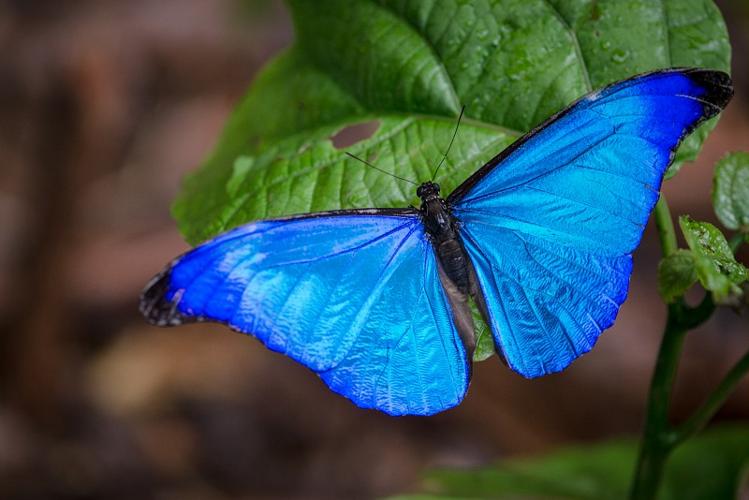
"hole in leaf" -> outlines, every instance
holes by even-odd
[[[340,149],[347,148],[357,143],[367,139],[374,135],[381,123],[377,120],[372,120],[372,121],[350,125],[345,127],[337,132],[330,138],[333,145],[336,149]]]

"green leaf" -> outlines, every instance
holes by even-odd
[[[255,154],[294,134],[309,130],[315,130],[322,124],[334,122],[346,116],[362,114],[362,109],[354,98],[339,88],[328,76],[311,66],[303,54],[294,48],[283,53],[265,66],[256,79],[248,93],[229,118],[216,148],[198,172],[187,177],[180,195],[174,205],[172,211],[182,233],[191,244],[195,244],[230,228],[223,220],[227,209],[237,203],[236,198],[242,194],[228,186],[253,177],[255,170],[246,172],[240,178],[235,168],[236,162],[245,155]],[[262,215],[251,216],[237,224],[262,217]]]
[[[424,483],[426,490],[436,493],[435,497],[486,498],[522,498],[587,499],[625,498],[631,476],[635,456],[635,448],[631,442],[618,442],[586,448],[560,450],[541,458],[508,460],[488,468],[472,471],[450,470],[439,470],[429,473]]]
[[[697,282],[697,276],[694,255],[689,251],[681,249],[661,260],[658,267],[658,289],[659,293],[667,303],[672,303],[678,298],[684,295],[689,288]]]
[[[637,453],[637,443],[633,441],[620,441],[606,444],[562,450],[540,458],[506,460],[494,466],[476,470],[436,470],[429,473],[424,481],[424,489],[432,493],[397,498],[476,498],[519,499],[527,498],[597,500],[627,498]],[[733,498],[738,487],[745,467],[749,462],[749,428],[728,427],[707,432],[686,443],[675,451],[667,463],[662,486],[658,496],[660,500],[694,500],[710,498]]]
[[[740,482],[742,473],[749,464],[749,430],[745,427],[725,427],[718,430],[709,431],[692,439],[677,449],[667,463],[664,478],[664,485],[658,497],[662,500],[686,500],[734,498]]]
[[[699,280],[703,287],[713,293],[717,302],[730,302],[731,296],[741,295],[742,291],[739,285],[749,280],[749,269],[737,262],[725,237],[718,228],[709,223],[695,221],[687,216],[683,216],[678,219],[688,245],[692,251],[696,273]]]
[[[749,234],[749,152],[737,152],[729,154],[719,161],[714,174],[712,198],[716,214],[723,225],[729,229],[738,230]]]
[[[191,224],[195,217],[204,220],[201,227],[191,226],[192,240],[200,240],[250,220],[273,217],[287,213],[302,213],[337,208],[406,206],[420,203],[411,186],[368,167],[342,154],[328,139],[339,130],[356,122],[345,122],[324,127],[294,135],[279,141],[253,156],[238,156],[222,186],[222,198],[230,203],[215,207],[204,204],[204,210],[211,209],[211,214],[199,213],[196,206],[190,219],[182,219]],[[379,127],[373,136],[348,148],[351,153],[377,164],[380,169],[396,172],[404,178],[428,179],[441,152],[434,143],[447,144],[456,126],[453,119],[438,117],[388,115],[378,115]],[[445,177],[439,182],[448,192],[472,172],[483,151],[503,149],[512,141],[508,136],[486,127],[468,123],[461,127],[463,140],[454,144],[448,161],[441,170]],[[174,209],[178,216],[194,209],[183,197]],[[199,183],[203,178],[195,176],[191,182]],[[363,123],[373,118],[362,118]]]
[[[747,280],[747,269],[735,260],[733,253],[725,237],[719,229],[710,223],[696,221],[687,216],[681,216],[679,222],[688,245],[694,253],[708,258],[716,262],[724,273],[733,281],[739,282]]]
[[[357,206],[403,206],[416,198],[411,187],[396,183],[386,175],[346,161],[342,152],[330,146],[330,135],[353,124],[376,119],[383,124],[368,141],[351,150],[372,155],[380,167],[423,180],[442,154],[461,104],[466,104],[468,117],[449,159],[452,168],[441,172],[440,184],[452,187],[520,135],[588,91],[643,71],[672,66],[698,66],[728,70],[730,54],[725,24],[712,0],[684,0],[599,2],[591,0],[501,0],[492,5],[482,0],[381,0],[290,0],[297,33],[297,44],[267,65],[230,119],[214,152],[198,172],[187,179],[173,210],[184,236],[193,244],[247,221],[314,209],[333,209]],[[679,158],[693,157],[702,141],[696,133],[679,153]]]
[[[475,328],[476,346],[473,357],[473,361],[477,362],[486,360],[496,353],[494,342],[490,329],[481,316],[476,306],[471,302],[471,306]]]

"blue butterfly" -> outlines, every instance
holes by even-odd
[[[675,69],[652,72],[623,81],[586,96],[530,132],[479,169],[444,200],[437,184],[429,181],[418,186],[421,208],[340,210],[254,222],[229,231],[180,256],[149,283],[141,298],[141,311],[152,324],[169,326],[196,321],[217,321],[257,338],[271,350],[281,352],[313,370],[333,390],[365,408],[374,408],[392,415],[430,415],[460,404],[469,386],[475,338],[467,297],[473,297],[492,332],[495,346],[511,369],[528,378],[558,372],[592,348],[602,331],[610,327],[627,295],[634,251],[658,196],[663,177],[681,140],[703,121],[719,113],[733,96],[730,76],[721,72],[696,69]]]

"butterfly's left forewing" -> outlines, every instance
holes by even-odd
[[[625,300],[631,271],[631,253],[639,243],[648,218],[658,198],[662,179],[682,138],[703,121],[721,111],[732,95],[730,78],[724,73],[701,70],[663,70],[621,82],[583,99],[521,139],[482,168],[448,197],[483,294],[495,343],[514,370],[529,378],[560,371],[593,346],[601,332],[613,324],[621,303]]]
[[[263,221],[243,226],[203,244],[174,261],[145,291],[141,306],[145,315],[156,324],[178,324],[184,321],[207,320],[223,323],[256,337],[269,348],[287,355],[315,371],[330,388],[354,401],[359,406],[379,409],[391,414],[432,414],[459,404],[467,389],[470,373],[466,351],[457,332],[447,297],[439,281],[436,257],[416,211],[371,210],[316,214],[288,219]]]

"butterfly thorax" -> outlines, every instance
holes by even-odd
[[[422,201],[420,211],[426,231],[429,236],[438,258],[442,270],[445,274],[461,293],[465,294],[469,293],[469,268],[468,258],[460,241],[456,219],[452,215],[446,202],[440,195],[440,188],[437,183],[427,182],[420,185],[416,192]]]

